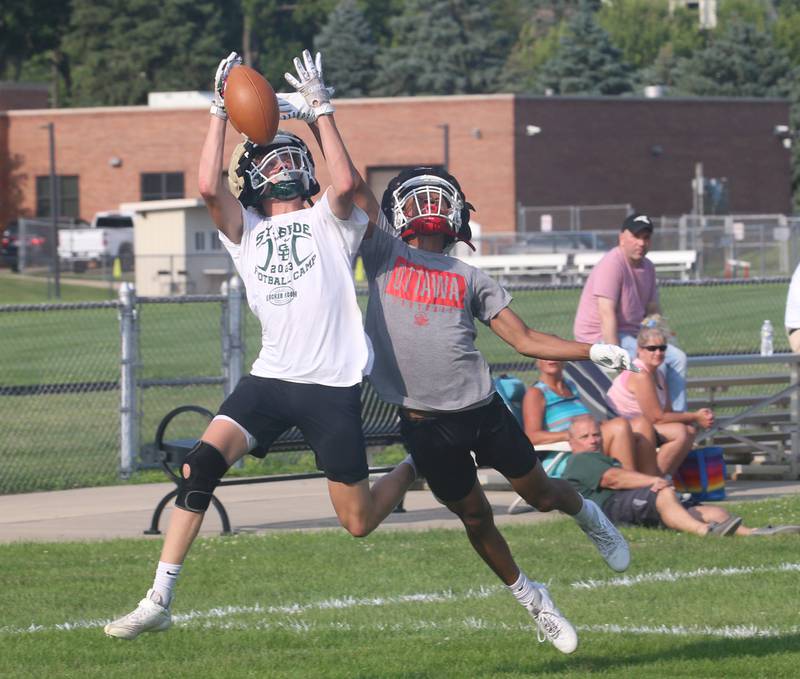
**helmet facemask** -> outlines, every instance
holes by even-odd
[[[311,194],[311,188],[315,183],[312,164],[305,150],[299,146],[287,145],[269,149],[262,155],[257,155],[261,148],[256,148],[254,157],[246,171],[253,190],[261,194],[262,199],[273,198],[280,200],[290,200],[297,197],[308,198]]]
[[[453,184],[443,178],[432,175],[419,175],[406,180],[392,194],[393,225],[404,240],[417,236],[441,234],[446,236],[446,244],[450,244],[457,238],[461,224],[461,214],[464,206],[459,192]]]

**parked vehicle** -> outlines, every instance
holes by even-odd
[[[74,270],[83,270],[89,262],[108,264],[118,257],[123,271],[133,270],[134,261],[133,242],[133,215],[129,213],[107,212],[98,212],[93,218],[89,227],[76,229],[60,229],[59,234],[58,252],[60,259],[71,264]]]
[[[0,260],[3,266],[7,266],[16,272],[20,270],[20,264],[24,267],[41,266],[46,265],[50,259],[50,234],[53,226],[27,221],[24,228],[24,242],[21,241],[20,226],[19,222],[15,220],[7,225],[0,235]],[[23,259],[21,263],[20,259],[21,255]]]

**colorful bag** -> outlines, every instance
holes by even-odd
[[[690,451],[674,475],[673,480],[677,492],[687,492],[691,494],[693,499],[700,501],[724,500],[726,496],[725,487],[725,478],[726,472],[722,447],[705,447]]]

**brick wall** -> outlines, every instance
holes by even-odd
[[[476,210],[473,218],[486,232],[515,230],[516,205],[585,205],[605,203],[630,203],[653,214],[680,214],[692,208],[690,183],[696,161],[704,162],[706,176],[728,176],[732,210],[739,212],[784,212],[790,208],[790,156],[773,134],[774,125],[788,123],[788,105],[785,101],[564,98],[522,98],[508,95],[337,100],[337,122],[357,167],[364,174],[369,167],[444,163],[444,123],[449,125],[449,164]],[[0,112],[0,221],[35,210],[35,176],[49,174],[48,136],[43,124],[55,122],[57,173],[80,175],[80,213],[87,221],[96,211],[117,209],[120,203],[139,201],[141,172],[184,172],[186,198],[198,197],[197,165],[209,118],[206,109],[157,109],[145,107],[124,107]],[[315,156],[322,185],[327,185],[328,175],[314,141],[303,124],[291,121],[284,126],[308,139]],[[543,132],[529,138],[525,133],[526,124],[538,125]],[[226,145],[229,154],[238,136],[231,128]],[[119,168],[108,165],[112,156],[123,160]],[[654,156],[652,148],[659,144],[664,153]]]

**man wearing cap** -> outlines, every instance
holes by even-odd
[[[654,266],[645,256],[648,252],[654,227],[649,217],[643,214],[631,214],[623,222],[619,238],[619,245],[607,253],[593,269],[583,288],[574,323],[574,336],[577,341],[613,343],[624,347],[632,356],[636,356],[636,337],[645,316],[661,313]],[[673,408],[677,412],[686,410],[686,375],[687,361],[685,353],[670,343],[663,365]]]

